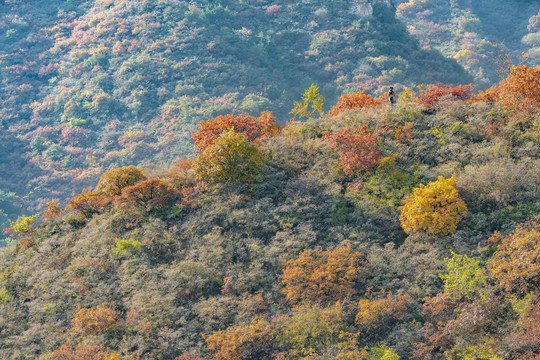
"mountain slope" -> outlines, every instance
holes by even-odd
[[[538,257],[528,257],[527,249],[538,247],[538,221],[533,218],[540,211],[539,132],[533,112],[505,109],[487,100],[466,101],[468,90],[435,88],[402,101],[391,113],[384,104],[338,111],[338,115],[289,124],[277,134],[249,141],[240,129],[224,132],[193,162],[182,160],[158,178],[144,179],[132,168],[105,173],[94,192],[76,196],[66,210],[51,207],[39,229],[20,225],[13,233],[20,241],[0,253],[0,358],[75,359],[80,352],[104,360],[106,351],[127,360],[139,353],[141,359],[172,359],[185,353],[224,359],[307,359],[358,358],[362,359],[459,357],[531,359],[539,353],[534,338],[538,305]],[[454,195],[440,199],[447,191],[440,186],[432,199],[442,204],[430,206],[446,220],[456,218],[452,211],[445,214],[446,204],[462,198],[469,211],[460,213],[455,230],[403,229],[403,207],[419,190],[441,185],[441,175]],[[207,177],[202,159],[228,159],[224,157],[206,157],[213,152],[227,154],[227,143],[240,139],[237,149],[258,149],[265,159],[238,181]],[[504,268],[529,269],[509,277]],[[227,170],[230,162],[218,162],[215,168]],[[248,169],[238,159],[234,170]],[[239,150],[233,155],[246,160],[245,154]]]

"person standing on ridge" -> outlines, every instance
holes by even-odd
[[[388,93],[388,97],[391,107],[392,109],[397,100],[397,96],[395,92],[393,87],[390,87],[390,89]]]

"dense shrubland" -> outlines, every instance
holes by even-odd
[[[331,114],[278,126],[269,114],[216,117],[203,123],[193,135],[199,150],[194,159],[180,159],[168,169],[155,173],[132,165],[105,171],[94,187],[74,196],[65,208],[51,202],[40,224],[33,216],[12,223],[8,234],[17,241],[0,254],[0,357],[8,359],[291,359],[530,359],[540,356],[539,327],[540,222],[539,109],[540,80],[528,78],[537,69],[510,67],[506,79],[487,91],[473,94],[470,87],[438,85],[405,90],[394,110],[363,92],[341,98]],[[523,94],[518,84],[526,81],[531,90]]]

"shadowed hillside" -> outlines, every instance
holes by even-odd
[[[527,62],[531,65],[538,65],[535,49],[538,45],[535,35],[525,38],[528,32],[536,33],[535,22],[535,17],[540,9],[540,1],[536,0],[532,1],[516,0],[506,1],[476,1],[462,0],[454,1],[446,0],[442,1],[434,0],[420,1],[412,0],[401,2],[397,8],[398,17],[407,24],[409,32],[419,38],[423,47],[429,49],[433,48],[439,50],[447,57],[456,59],[474,78],[474,82],[484,89],[501,80],[498,71],[501,64],[497,64],[500,58],[509,54],[515,57],[515,61],[520,62],[525,61],[520,53],[529,53]]]

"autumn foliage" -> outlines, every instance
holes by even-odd
[[[478,294],[484,285],[487,278],[484,274],[480,265],[479,261],[473,259],[465,255],[462,255],[452,252],[453,257],[444,259],[449,273],[445,274],[440,274],[439,277],[443,280],[445,287],[445,294],[457,299],[472,297]]]
[[[39,216],[39,214],[31,216],[23,216],[16,221],[11,221],[9,227],[3,229],[4,233],[12,237],[17,239],[21,239],[26,237],[30,237],[34,234],[35,230],[34,225],[35,222]]]
[[[494,255],[488,264],[488,268],[494,278],[498,280],[501,288],[508,292],[523,293],[533,290],[538,290],[540,273],[540,216],[537,216],[534,220],[518,225],[512,233],[506,236],[497,233],[491,240],[500,242]]]
[[[333,133],[328,131],[323,133],[323,139],[330,144],[331,149],[339,151],[340,156],[340,165],[346,175],[353,176],[356,171],[364,171],[376,166],[381,156],[381,152],[378,147],[375,134],[367,130],[367,126],[361,124],[358,128],[358,133],[354,134],[350,128],[346,127]]]
[[[86,217],[90,217],[94,214],[102,212],[106,206],[110,204],[111,199],[108,195],[104,195],[99,193],[95,191],[89,191],[88,189],[84,189],[82,193],[75,195],[72,200],[68,200],[67,210],[72,210]]]
[[[19,246],[24,250],[30,248],[33,244],[33,235],[35,232],[34,224],[40,215],[38,214],[31,216],[23,216],[16,221],[11,221],[9,227],[1,229],[3,232],[13,238],[19,240]]]
[[[192,133],[192,136],[197,147],[197,152],[201,153],[218,139],[222,133],[228,130],[233,130],[237,133],[245,134],[247,138],[250,142],[255,142],[263,137],[271,137],[278,133],[282,127],[276,122],[272,113],[266,110],[257,118],[246,113],[238,115],[227,115],[219,116],[214,119],[199,122],[199,131]]]
[[[166,180],[174,186],[178,188],[184,186],[192,186],[196,184],[195,178],[195,174],[193,170],[194,158],[186,159],[181,158],[170,166],[169,172],[166,175]]]
[[[71,327],[74,332],[81,333],[88,335],[96,335],[113,329],[117,326],[118,316],[115,310],[105,304],[104,304],[91,308],[80,308],[78,312],[74,316],[71,322]]]
[[[321,95],[319,86],[315,84],[311,84],[311,86],[305,90],[302,96],[302,102],[296,101],[294,103],[294,107],[291,111],[291,115],[292,114],[299,117],[308,119],[313,118],[317,116],[322,116],[324,113],[324,103],[326,99]]]
[[[332,249],[315,251],[307,250],[299,254],[298,258],[289,260],[283,264],[282,282],[284,286],[282,291],[290,302],[296,304],[305,301],[326,302],[346,299],[355,293],[355,286],[362,272],[362,266],[366,264],[361,252],[353,252],[349,246],[343,246]]]
[[[362,299],[358,302],[358,312],[356,316],[355,322],[362,331],[366,332],[377,328],[392,320],[398,320],[406,313],[408,305],[412,303],[412,299],[409,295],[400,293],[396,297],[389,293],[386,298]]]
[[[524,316],[521,316],[518,322],[517,326],[519,330],[517,333],[510,337],[510,342],[513,349],[518,355],[516,358],[520,360],[539,359],[540,357],[540,298],[525,310]]]
[[[56,201],[51,201],[46,204],[47,206],[47,210],[43,213],[42,218],[46,221],[50,220],[59,216],[63,213],[63,209],[59,208]]]
[[[42,222],[32,215],[11,223],[6,240],[0,237],[0,359],[77,360],[135,360],[139,351],[141,360],[390,360],[421,358],[427,360],[540,360],[540,218],[518,226],[540,210],[540,148],[539,69],[518,66],[484,99],[471,97],[472,85],[437,85],[401,90],[406,83],[437,79],[456,84],[473,77],[484,87],[492,81],[492,70],[469,66],[499,51],[484,35],[498,16],[485,16],[493,8],[516,10],[502,16],[523,26],[527,11],[539,11],[522,0],[467,1],[401,0],[399,11],[412,17],[406,28],[391,8],[374,6],[374,16],[363,21],[349,11],[356,1],[183,1],[171,0],[29,1],[0,1],[0,77],[0,223],[6,226],[23,211],[45,211]],[[294,105],[293,115],[306,120],[292,122],[282,130],[292,93],[312,78],[322,82],[320,88],[314,83]],[[538,32],[522,40],[534,43],[530,64],[540,60],[540,13],[533,24]],[[392,107],[382,95],[392,83],[399,91],[399,103]],[[73,197],[65,211],[65,189],[80,188],[96,180],[89,189]],[[446,39],[443,43],[413,40],[420,32]],[[366,90],[344,95],[325,109],[323,95],[333,99],[352,88]],[[497,230],[490,247],[479,244]],[[459,183],[437,175],[455,173]],[[273,107],[280,115],[262,111]]]
[[[334,116],[338,115],[343,111],[350,110],[358,110],[375,107],[381,104],[385,101],[384,97],[374,98],[371,95],[367,94],[363,91],[359,92],[355,92],[350,94],[344,94],[340,96],[336,105],[331,109],[329,113]]]
[[[414,189],[412,194],[403,199],[404,205],[399,207],[401,224],[406,233],[423,231],[429,234],[451,234],[456,231],[458,222],[461,221],[462,217],[467,210],[466,204],[459,196],[458,191],[455,187],[456,178],[454,176],[448,179],[440,176],[437,181],[425,185],[421,184],[419,187]]]
[[[340,334],[344,321],[348,315],[340,302],[334,304],[329,306],[322,306],[319,304],[304,304],[294,308],[293,312],[290,316],[274,319],[278,329],[277,341],[282,345],[283,350],[288,350],[275,357],[278,359],[293,359],[304,358],[303,355],[310,354],[318,354],[325,346],[325,344],[335,342],[339,339]]]
[[[121,195],[123,188],[133,185],[146,178],[143,173],[142,169],[132,165],[124,167],[116,168],[103,173],[95,189],[96,193],[101,193],[109,195]]]
[[[257,172],[259,167],[263,161],[263,155],[256,145],[252,144],[249,140],[247,135],[243,133],[238,133],[231,129],[220,134],[216,141],[204,150],[195,160],[194,167],[196,173],[197,179],[210,183],[229,182],[240,182],[245,181],[253,177]]]
[[[148,178],[130,186],[123,188],[122,191],[121,196],[116,199],[116,204],[125,207],[133,209],[138,208],[144,209],[145,211],[149,212],[166,204],[179,197],[180,193],[174,188],[168,185],[160,179],[156,178]]]
[[[418,96],[418,103],[419,103],[429,108],[437,107],[437,105],[441,99],[445,97],[449,97],[460,100],[466,100],[471,98],[471,91],[475,88],[475,84],[461,85],[456,86],[437,83],[432,86],[426,91],[422,93]]]
[[[480,93],[480,97],[495,101],[507,108],[515,110],[519,112],[530,111],[538,108],[540,104],[540,68],[536,67],[530,67],[526,65],[510,65],[506,72],[508,76],[498,84],[492,87],[485,92]]]
[[[415,344],[417,348],[413,352],[413,359],[431,359],[437,357],[437,353],[446,358],[479,359],[501,360],[506,358],[517,359],[538,359],[540,355],[539,299],[538,294],[540,216],[519,225],[511,234],[503,235],[497,232],[485,243],[497,246],[487,265],[487,272],[481,261],[454,253],[452,257],[445,259],[448,274],[439,274],[444,282],[444,292],[424,300],[423,312],[426,320],[424,334],[426,342]],[[508,331],[499,333],[503,319],[509,323]],[[488,280],[488,271],[492,278]]]
[[[256,319],[247,325],[239,325],[223,330],[218,331],[211,335],[205,337],[208,348],[215,353],[215,360],[261,359],[268,358],[271,347],[271,342],[272,336],[271,327],[269,323],[262,319]]]
[[[394,131],[394,136],[395,140],[401,143],[407,143],[413,139],[413,123],[409,122],[406,123],[397,127]]]

